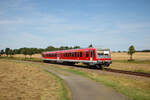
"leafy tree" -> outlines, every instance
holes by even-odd
[[[79,46],[74,46],[74,49],[79,49],[81,47]]]
[[[65,47],[64,46],[60,46],[59,49],[60,50],[65,50]]]
[[[44,50],[48,51],[52,51],[56,50],[56,48],[52,46],[49,46]]]
[[[39,48],[38,51],[38,53],[42,53],[44,50],[45,49]]]
[[[21,53],[22,54],[26,55],[25,56],[25,60],[26,58],[27,53],[28,55],[28,48],[22,48]]]
[[[34,53],[34,48],[28,48],[27,53],[30,57],[30,60],[31,58]]]
[[[12,55],[14,55],[14,50],[10,49],[8,53],[12,58]]]
[[[15,49],[13,50],[14,54],[20,54],[20,49]]]
[[[6,48],[5,51],[5,53],[7,56],[8,57],[10,50],[10,48]]]
[[[134,47],[135,46],[131,45],[128,50],[128,54],[130,55],[130,60],[134,60],[132,58],[132,55],[136,52]]]
[[[4,50],[1,50],[0,52],[0,56],[4,54],[5,53]]]

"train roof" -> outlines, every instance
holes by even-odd
[[[50,51],[42,52],[44,53],[53,53],[64,52],[68,51],[66,52],[70,51],[68,52],[79,50],[86,50],[93,49],[91,50],[95,49],[99,51],[106,51],[104,50],[109,51],[111,50],[109,49],[102,49],[90,48],[82,48],[78,49],[74,49],[64,50]]]
[[[62,52],[70,51],[83,50],[96,49],[94,48],[82,48],[78,49],[73,49],[63,50],[51,51],[47,51],[42,53],[56,53],[61,51]]]

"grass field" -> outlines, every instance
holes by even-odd
[[[150,52],[137,52],[133,54],[133,59],[143,61],[147,60],[145,61],[150,61]],[[130,56],[131,55],[129,55],[126,53],[112,53],[111,55],[113,60],[128,60]]]
[[[133,59],[136,59],[133,61],[128,61],[128,60],[130,56],[126,53],[112,53],[112,59],[113,63],[111,64],[110,68],[114,69],[125,70],[131,71],[138,72],[150,73],[150,53],[145,52],[145,53],[142,52],[138,52],[133,55]]]
[[[67,91],[64,86],[61,79],[51,73],[48,73],[44,71],[38,67],[37,68],[38,64],[28,63],[24,63],[19,61],[15,61],[3,59],[0,59],[0,100],[68,100],[67,97]]]

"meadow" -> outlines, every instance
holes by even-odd
[[[111,64],[110,68],[114,69],[125,70],[131,71],[138,72],[150,73],[150,53],[148,52],[138,52],[134,54],[133,53],[133,57],[134,61],[128,61],[128,60],[130,56],[131,55],[129,55],[126,53],[112,53],[112,59],[113,63]]]
[[[61,79],[55,75],[54,75],[51,73],[46,72],[39,67],[38,66],[37,68],[38,64],[28,63],[19,61],[4,59],[0,59],[0,96],[0,100],[68,100],[66,96],[67,94]]]

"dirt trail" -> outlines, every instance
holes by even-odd
[[[57,70],[57,71],[47,68],[42,67],[42,68],[59,76],[60,77],[66,82],[72,93],[72,100],[128,100],[128,98],[123,95],[118,93],[112,89],[93,81],[94,80],[91,80],[87,78],[83,77],[79,75],[73,74],[73,73],[60,70]]]

